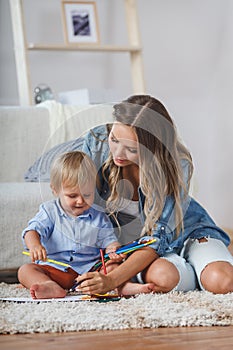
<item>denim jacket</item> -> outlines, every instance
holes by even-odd
[[[160,256],[173,252],[179,254],[182,248],[184,243],[187,238],[198,239],[204,237],[209,237],[219,239],[227,246],[229,245],[230,241],[229,237],[223,230],[216,226],[216,225],[205,209],[195,200],[189,196],[182,200],[183,220],[184,229],[176,238],[176,231],[174,205],[174,198],[171,196],[167,196],[161,216],[155,223],[153,231],[153,235],[158,241],[152,246]],[[104,206],[104,202],[107,198],[109,194],[109,189],[108,184],[103,178],[101,169],[103,164],[107,158],[109,153],[108,138],[107,129],[105,125],[101,125],[88,132],[85,137],[82,150],[92,158],[95,163],[100,175],[101,184],[100,195],[97,202],[102,206]],[[139,195],[139,210],[141,214],[142,223],[145,223],[144,207],[145,197],[139,187],[138,191]],[[184,177],[187,172],[188,164],[184,159],[181,163],[184,173]]]

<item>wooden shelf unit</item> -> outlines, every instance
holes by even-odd
[[[27,45],[27,50],[31,50],[33,51],[40,50],[38,51],[44,50],[51,51],[55,50],[56,51],[91,51],[96,52],[94,51],[113,52],[139,52],[141,51],[141,47],[131,46],[121,46],[101,45],[94,46],[92,45],[83,45],[85,44],[79,45],[65,45],[51,44],[47,45],[43,44],[39,44],[29,43],[28,47]]]
[[[97,45],[79,44],[51,44],[27,43],[26,38],[23,9],[23,0],[10,0],[10,5],[12,20],[14,47],[19,97],[19,101],[20,105],[29,105],[33,104],[31,84],[29,59],[28,54],[31,51],[62,51],[91,52],[128,53],[130,57],[131,72],[133,91],[135,93],[145,93],[145,86],[143,70],[142,53],[142,49],[140,43],[137,12],[136,4],[136,0],[124,0],[126,14],[126,18],[129,42],[129,45],[125,46],[105,45],[95,44]]]

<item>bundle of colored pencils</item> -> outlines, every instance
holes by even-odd
[[[115,253],[119,254],[123,254],[127,255],[133,252],[138,249],[145,247],[157,241],[156,240],[155,238],[154,238],[150,240],[143,241],[143,238],[140,238],[136,240],[128,243],[125,245],[124,245],[117,249]],[[98,270],[102,267],[103,263],[103,261],[106,262],[110,259],[107,253],[104,256],[104,261],[103,258],[98,261],[91,269],[90,271],[94,271]]]

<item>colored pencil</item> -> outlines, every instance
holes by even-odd
[[[75,282],[73,286],[69,289],[70,292],[74,292],[76,288],[80,283],[81,282]]]
[[[71,267],[70,265],[65,263],[61,262],[51,259],[47,259],[46,261],[59,265],[67,267]],[[25,255],[30,256],[30,253],[25,251],[21,252]]]
[[[126,254],[130,252],[138,249],[149,245],[157,241],[155,240],[157,239],[151,239],[151,240],[144,243],[139,244],[138,241],[135,241],[131,243],[125,245],[117,249],[116,252],[118,254],[126,253]],[[108,258],[108,254],[106,254],[105,253],[104,258]]]
[[[101,263],[103,267],[104,273],[106,276],[107,272],[105,262],[106,258],[105,260],[104,257],[103,251],[104,250],[100,249]],[[71,287],[69,291],[74,292],[76,288],[80,283],[81,282],[75,282],[73,286]]]
[[[100,253],[102,265],[103,267],[104,273],[106,276],[107,272],[105,262],[103,251],[104,250],[100,249]]]
[[[134,245],[127,245],[116,250],[116,253],[119,254],[124,253],[128,253],[138,249],[149,245],[155,242],[156,240],[157,239],[153,239],[147,242],[138,244],[138,243]]]
[[[157,241],[155,238],[153,239],[151,239],[151,240],[144,243],[138,244],[138,240],[131,242],[117,249],[116,252],[118,254],[128,254],[138,249],[148,246],[153,243]],[[104,260],[102,260],[102,259],[95,264],[90,270],[91,271],[95,271],[99,269],[103,263],[103,261],[105,262],[104,263],[109,260],[109,258],[108,254],[105,254],[104,256]]]

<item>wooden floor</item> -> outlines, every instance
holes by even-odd
[[[105,349],[116,350],[157,350],[216,350],[233,350],[233,326],[228,327],[198,327],[166,328],[135,330],[111,331],[93,331],[72,333],[54,334],[35,334],[13,335],[2,335],[0,338],[0,350],[39,350],[43,349],[50,350],[58,350],[62,349],[73,350],[101,350]]]
[[[113,331],[90,331],[66,333],[44,334],[27,334],[5,335],[0,335],[0,350],[39,350],[43,349],[50,350],[58,350],[62,349],[73,350],[101,350],[109,348],[111,350],[186,350],[233,350],[233,326],[227,327],[190,327],[168,328]],[[233,241],[230,249],[233,254]]]

